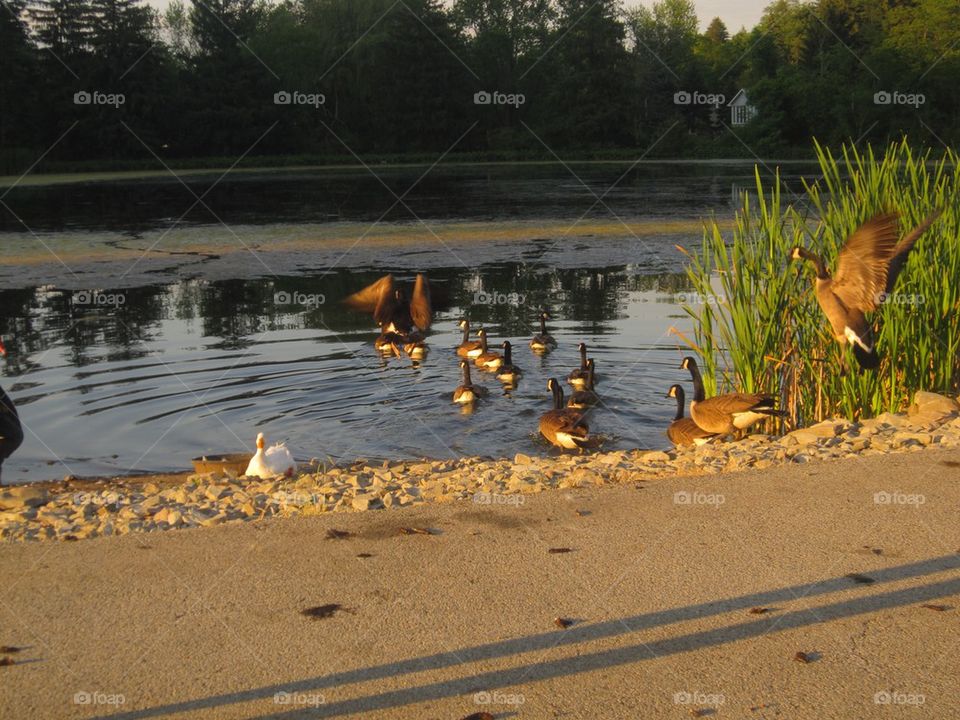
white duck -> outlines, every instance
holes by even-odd
[[[263,479],[270,479],[280,475],[291,476],[295,468],[295,462],[293,456],[283,443],[276,444],[265,450],[265,438],[263,433],[259,433],[256,440],[257,450],[255,454],[251,459],[243,475],[250,477],[257,477]]]

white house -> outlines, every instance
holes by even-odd
[[[750,103],[745,89],[740,89],[728,104],[731,110],[731,122],[732,126],[741,126],[745,125],[757,115],[757,108]]]

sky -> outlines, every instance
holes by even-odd
[[[731,34],[735,33],[743,26],[750,30],[759,20],[764,8],[772,0],[694,0],[701,29],[705,29],[713,17],[719,17],[723,20]],[[624,5],[629,8],[640,5],[651,6],[655,0],[624,0]],[[148,0],[148,4],[163,10],[169,5],[170,0]]]

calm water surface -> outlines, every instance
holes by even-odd
[[[731,216],[735,193],[752,185],[753,167],[733,164],[712,166],[640,166],[609,191],[626,166],[577,167],[578,179],[561,167],[484,168],[435,171],[416,183],[424,169],[390,170],[377,179],[364,172],[296,173],[227,177],[204,197],[208,207],[185,211],[194,200],[176,180],[17,188],[5,198],[24,223],[5,215],[0,221],[0,242],[29,247],[41,237],[49,248],[35,247],[38,256],[82,242],[94,247],[173,228],[198,242],[225,225],[242,237],[255,238],[269,268],[246,266],[227,279],[191,261],[120,283],[114,267],[97,265],[5,267],[0,291],[0,327],[10,351],[0,378],[18,405],[27,430],[24,446],[3,467],[7,482],[77,475],[185,469],[194,455],[247,450],[260,429],[273,441],[285,440],[299,459],[488,456],[552,452],[536,435],[537,417],[549,407],[546,378],[563,377],[577,364],[577,342],[585,341],[596,360],[603,403],[590,422],[609,448],[664,447],[663,429],[676,408],[664,395],[670,384],[688,380],[678,367],[683,345],[671,327],[689,333],[690,325],[676,302],[686,289],[678,243],[695,248],[701,234],[695,229],[628,236],[543,236],[536,228],[585,216],[599,221],[665,221]],[[529,224],[529,235],[453,248],[436,242],[365,251],[316,257],[316,266],[289,268],[269,256],[270,241],[280,233],[325,223],[354,224],[358,238],[375,220],[388,227],[467,221],[494,229],[519,219]],[[444,305],[430,334],[430,353],[423,363],[380,358],[371,347],[376,333],[369,318],[347,311],[337,301],[388,271],[406,279],[425,269]],[[525,375],[516,389],[507,393],[493,376],[474,371],[492,395],[469,416],[449,401],[458,380],[456,322],[466,314],[498,343],[509,338]],[[551,311],[558,350],[542,359],[527,348],[539,306]],[[188,181],[199,195],[215,177]],[[400,204],[383,183],[400,195],[416,182]],[[101,304],[83,303],[93,291]],[[786,177],[799,190],[797,173]]]

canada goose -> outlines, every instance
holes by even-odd
[[[482,353],[474,358],[475,365],[484,370],[495,371],[502,365],[503,359],[500,354],[488,349],[487,340],[487,335],[485,329],[480,329],[477,333],[480,340]]]
[[[463,333],[462,341],[457,348],[457,355],[461,357],[474,358],[483,352],[480,341],[471,341],[469,338],[470,325],[468,320],[465,318],[460,321],[459,326]]]
[[[557,346],[557,341],[546,331],[546,322],[549,318],[548,312],[542,311],[539,315],[540,329],[540,333],[536,335],[531,339],[529,344],[534,353],[545,354]]]
[[[402,291],[396,287],[392,275],[388,274],[365,288],[347,297],[343,302],[354,309],[371,313],[381,329],[381,334],[375,342],[375,346],[380,352],[400,354],[395,345],[422,342],[422,333],[428,329],[432,322],[432,310],[429,284],[424,274],[417,274],[411,298],[407,300]]]
[[[13,402],[0,386],[0,471],[4,461],[20,446],[24,438],[22,427],[16,408]],[[6,354],[6,350],[0,337],[0,358]]]
[[[395,332],[391,331],[389,332],[382,332],[374,341],[374,346],[377,351],[385,355],[394,355],[399,358],[401,355],[400,347],[405,341],[405,337]]]
[[[690,405],[691,419],[704,431],[719,435],[725,435],[745,429],[767,417],[784,415],[775,408],[775,400],[772,395],[759,393],[730,393],[706,399],[701,375],[695,359],[688,356],[683,359],[680,367],[690,371],[694,387],[694,397]]]
[[[587,363],[587,372],[586,383],[584,389],[573,392],[567,403],[567,407],[579,409],[584,409],[597,403],[600,400],[594,390],[594,359],[590,358]]]
[[[474,385],[471,380],[469,365],[467,361],[463,360],[459,363],[462,371],[462,384],[456,388],[453,394],[453,403],[464,404],[473,403],[476,399],[487,396],[487,390],[481,386]]]
[[[575,390],[582,390],[586,388],[588,371],[587,348],[584,343],[580,343],[578,348],[580,355],[580,367],[572,371],[568,377],[568,381]]]
[[[521,374],[521,369],[512,363],[512,344],[508,341],[502,342],[503,354],[502,361],[497,371],[497,378],[502,381],[509,384],[515,383]]]
[[[258,433],[256,441],[257,451],[249,462],[244,474],[248,477],[257,477],[263,479],[270,479],[281,475],[286,476],[291,476],[295,469],[295,462],[292,455],[283,442],[276,444],[265,450],[265,437],[263,433]]]
[[[563,406],[563,391],[559,383],[554,377],[547,382],[547,388],[551,391],[553,398],[553,409],[542,415],[539,422],[539,432],[552,444],[565,449],[576,449],[580,450],[589,444],[588,427],[583,415],[577,411]]]
[[[916,228],[898,242],[899,229],[897,213],[886,213],[877,215],[862,224],[845,242],[838,255],[835,274],[831,277],[822,258],[803,247],[794,247],[791,253],[791,260],[805,259],[812,263],[816,271],[815,294],[819,305],[829,321],[835,339],[842,344],[849,343],[860,366],[865,369],[875,369],[879,364],[879,358],[873,343],[871,327],[864,314],[876,310],[893,287],[911,249],[921,235],[939,216],[943,210],[939,209],[930,215]]]
[[[413,360],[422,360],[426,357],[427,351],[427,344],[421,339],[408,340],[408,341],[403,344],[403,351]]]
[[[667,396],[677,398],[677,410],[675,418],[667,428],[666,433],[669,439],[676,445],[700,445],[717,436],[700,428],[692,419],[684,417],[685,394],[683,388],[676,384],[669,388]]]

